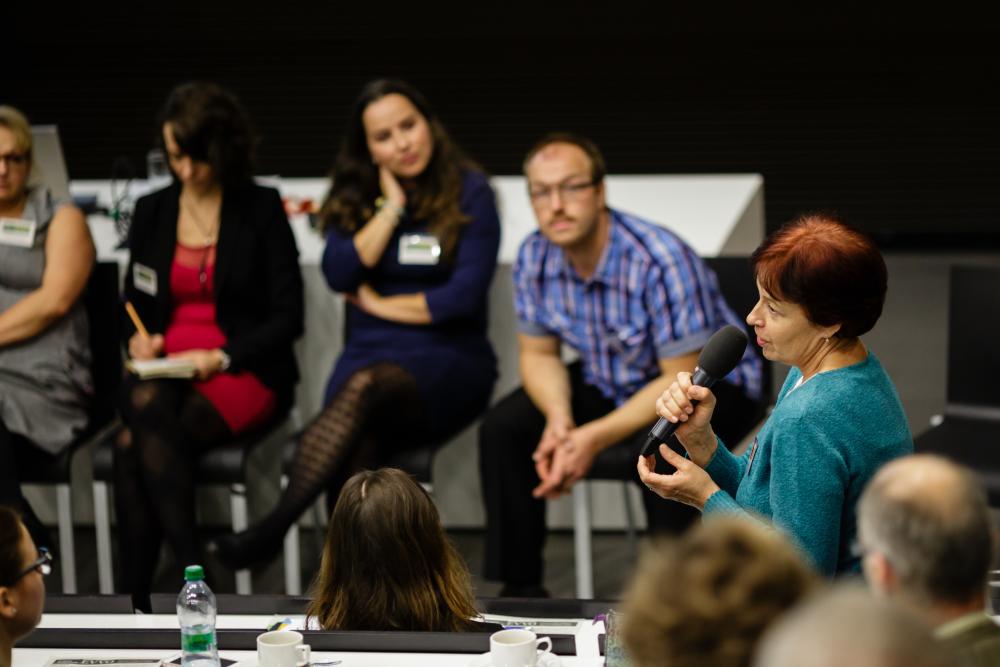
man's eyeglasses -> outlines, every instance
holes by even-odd
[[[52,562],[53,558],[48,549],[41,546],[38,550],[38,558],[16,576],[12,584],[15,583],[33,571],[37,570],[41,575],[46,576],[52,572]]]
[[[14,166],[18,167],[23,166],[27,163],[28,157],[26,153],[7,153],[5,154],[0,154],[0,163],[3,163],[9,166]]]
[[[559,196],[561,200],[574,200],[578,198],[587,190],[595,186],[597,181],[591,181],[575,183],[566,183],[555,186],[542,186],[529,188],[529,196],[532,202],[537,206],[548,206],[551,201],[552,192],[558,192]]]

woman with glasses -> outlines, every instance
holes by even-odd
[[[44,465],[70,445],[86,427],[92,391],[87,314],[81,299],[96,253],[82,212],[69,202],[59,200],[36,179],[31,130],[26,117],[10,106],[0,106],[0,502],[18,509],[37,544],[48,545],[51,539],[20,491],[21,470]]]
[[[36,549],[33,539],[16,512],[8,507],[0,505],[0,667],[12,667],[12,648],[16,641],[30,633],[39,623],[43,610],[45,594],[44,576],[51,572],[51,555],[44,548]]]
[[[671,474],[656,471],[653,457],[638,458],[639,478],[657,494],[695,507],[707,515],[736,513],[764,517],[784,531],[808,554],[819,571],[828,576],[860,572],[860,558],[851,550],[856,533],[856,506],[864,486],[882,464],[914,449],[906,416],[891,378],[860,337],[872,329],[881,314],[887,288],[887,270],[881,254],[871,238],[827,215],[807,215],[773,233],[753,254],[752,262],[760,298],[747,317],[766,359],[792,366],[770,415],[744,456],[736,456],[725,448],[709,423],[717,402],[712,391],[692,384],[690,373],[682,373],[655,403],[658,414],[679,425],[675,434],[690,456],[685,459],[664,446],[659,449],[677,470]]]
[[[211,83],[187,83],[172,90],[162,113],[162,141],[175,182],[137,201],[129,238],[130,259],[125,278],[125,298],[132,304],[146,332],[128,322],[125,334],[130,357],[144,361],[161,356],[189,362],[197,371],[191,380],[128,378],[122,391],[121,410],[126,428],[116,441],[114,477],[123,579],[137,609],[149,610],[149,590],[164,537],[181,565],[202,561],[195,535],[194,474],[198,459],[209,449],[266,426],[289,409],[298,373],[292,345],[303,329],[303,291],[296,244],[278,191],[255,184],[252,177],[255,137],[245,110],[233,94]]]
[[[327,243],[321,267],[329,285],[348,299],[346,344],[328,383],[324,408],[300,437],[286,489],[274,510],[251,530],[216,541],[221,561],[234,569],[270,559],[277,553],[286,530],[325,488],[331,503],[352,473],[385,459],[392,450],[445,441],[486,409],[497,373],[495,356],[487,337],[487,293],[494,272],[499,241],[499,223],[492,190],[484,173],[462,155],[420,92],[399,81],[377,80],[365,86],[355,104],[333,172],[331,189],[320,215]]]

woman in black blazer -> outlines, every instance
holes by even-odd
[[[175,179],[172,185],[137,201],[129,238],[130,260],[125,281],[125,293],[148,332],[129,326],[126,335],[129,356],[140,361],[162,356],[189,360],[197,373],[191,380],[127,378],[120,406],[126,427],[115,447],[115,493],[125,585],[137,608],[148,609],[150,588],[162,538],[166,538],[182,565],[200,561],[194,533],[194,465],[204,451],[269,423],[289,409],[298,375],[292,344],[302,333],[303,297],[296,245],[277,191],[254,184],[251,178],[252,133],[244,110],[231,94],[212,84],[185,84],[172,91],[163,114],[163,141]]]

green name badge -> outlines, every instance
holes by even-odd
[[[429,234],[405,234],[400,237],[399,244],[398,260],[401,265],[435,265],[439,263],[441,254],[441,246],[437,237]]]
[[[28,219],[4,218],[0,218],[0,245],[5,245],[25,248],[29,248],[33,247],[37,225],[36,221]]]
[[[133,283],[137,290],[153,296],[157,296],[157,274],[155,270],[138,262],[133,265]]]

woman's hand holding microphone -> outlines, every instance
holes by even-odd
[[[695,385],[691,382],[692,373],[680,372],[675,382],[656,400],[656,413],[671,422],[680,424],[675,432],[677,438],[688,452],[690,459],[682,456],[665,444],[660,444],[659,451],[666,462],[676,468],[672,474],[662,474],[655,472],[656,463],[655,456],[639,457],[637,468],[641,480],[650,490],[664,498],[684,503],[701,509],[707,501],[719,488],[704,469],[715,453],[717,440],[710,422],[716,403],[715,397],[708,388]]]

